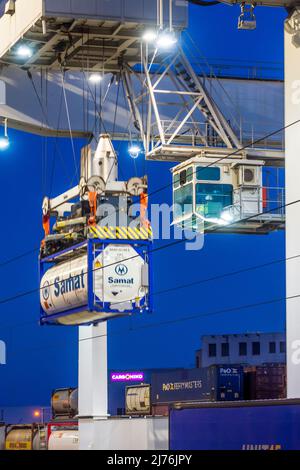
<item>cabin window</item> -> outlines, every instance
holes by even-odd
[[[221,176],[219,167],[211,167],[197,166],[196,174],[197,180],[212,181],[220,181]]]
[[[233,186],[231,185],[218,184],[206,183],[196,183],[196,211],[201,215],[206,218],[220,218],[222,212],[225,207],[232,205],[233,197]]]
[[[174,191],[174,205],[175,203],[174,212],[175,218],[182,217],[186,215],[191,214],[193,210],[193,184],[189,184],[184,186]]]
[[[182,186],[192,181],[193,179],[193,168],[191,165],[190,167],[186,169],[181,171],[182,172],[176,173],[173,177],[173,184],[174,188],[179,188],[177,187]]]

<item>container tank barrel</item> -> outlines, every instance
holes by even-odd
[[[60,417],[58,416],[64,417],[68,416],[69,417],[73,417],[78,414],[78,388],[66,388],[64,389],[58,389],[53,392],[51,400],[53,418]]]
[[[79,430],[64,430],[62,431],[53,431],[50,436],[48,444],[48,450],[52,451],[55,450],[79,450]]]

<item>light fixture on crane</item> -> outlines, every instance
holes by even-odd
[[[18,56],[23,59],[27,59],[31,58],[33,54],[33,49],[28,46],[24,44],[22,45],[21,45],[17,48],[17,52],[16,50]]]
[[[99,73],[92,73],[89,77],[89,81],[92,83],[96,84],[101,82],[103,78],[103,76]]]
[[[154,43],[157,37],[157,32],[153,30],[146,30],[143,35],[142,38],[145,42],[150,43]]]
[[[135,144],[131,144],[128,150],[130,156],[134,159],[138,158],[141,152],[142,152],[141,147]]]
[[[146,43],[155,45],[157,49],[162,50],[168,50],[172,48],[176,44],[178,40],[176,36],[174,31],[170,29],[162,29],[157,32],[152,30],[147,31],[143,34],[142,38]]]
[[[9,146],[10,144],[8,136],[7,127],[7,119],[4,119],[4,132],[3,136],[0,137],[0,150],[6,150]]]
[[[151,30],[146,30],[143,36],[143,39],[145,42],[155,44],[156,48],[162,50],[171,50],[178,40],[173,28],[173,0],[169,0],[169,22],[168,27],[165,26],[164,21],[164,14],[163,16],[164,9],[163,0],[158,0],[157,17],[157,31]]]
[[[158,35],[156,41],[156,45],[158,49],[168,50],[174,47],[177,42],[177,38],[174,32],[175,31],[168,30],[164,30],[166,31],[161,31]]]

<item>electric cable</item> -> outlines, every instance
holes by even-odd
[[[244,268],[234,271],[222,273],[218,275],[206,278],[196,280],[192,282],[185,284],[178,285],[175,287],[167,288],[160,291],[153,292],[152,295],[153,296],[159,295],[171,292],[176,290],[176,291],[204,283],[206,283],[223,279],[255,270],[275,265],[281,263],[289,261],[300,258],[300,254],[289,257],[281,258],[268,262]],[[11,327],[19,325],[6,325],[0,322],[0,326]],[[38,322],[36,321],[28,323],[34,324]],[[130,299],[133,301],[136,299]]]
[[[9,297],[5,299],[0,299],[0,305],[23,297],[31,294],[35,292],[40,292],[44,287],[39,287],[34,289],[17,294],[14,296]],[[156,248],[149,251],[150,254],[158,252],[177,245],[190,240],[182,239],[184,240],[177,240],[173,242],[168,243]],[[267,213],[269,211],[266,211],[259,214],[256,214],[240,220],[227,224],[227,227],[234,225],[237,223],[242,223],[250,220],[259,215]],[[117,262],[110,263],[104,266],[98,267],[91,270],[93,272],[100,270],[102,270],[120,263],[120,261],[115,261]],[[300,199],[286,204],[282,206],[279,206],[270,210],[269,212],[273,211],[279,208],[287,207],[291,206],[300,202]],[[129,257],[122,260],[122,262],[128,261],[136,258],[141,255],[137,253],[137,254]],[[52,287],[55,283],[50,283],[46,288]],[[218,225],[215,230],[216,231],[221,228]],[[88,274],[88,272],[83,272],[83,274]]]
[[[290,127],[299,123],[300,119],[299,119],[289,124],[288,124],[282,128],[269,134],[268,135],[256,140],[252,145],[260,142],[271,136],[272,136]],[[31,253],[40,249],[40,247],[31,250],[15,257],[0,263],[0,268],[6,265]],[[224,157],[218,159],[211,164],[201,167],[202,171],[208,167],[234,155],[239,152],[246,149],[251,145],[247,145],[240,149],[239,149],[230,154],[229,154]],[[173,185],[172,182],[159,188],[148,194],[148,197],[152,196],[157,193]],[[255,214],[255,216],[251,216],[250,218],[256,217],[258,215],[263,215],[268,211],[265,211],[260,214]],[[284,205],[277,208],[282,208],[284,208],[288,205]],[[290,204],[299,202],[297,201],[293,201]],[[273,212],[276,208],[274,208],[269,212]],[[227,224],[227,227],[231,225],[232,224]],[[201,170],[198,169],[197,173]],[[180,239],[179,242],[183,242]]]
[[[206,7],[213,6],[220,4],[221,2],[217,0],[208,1],[204,0],[188,0],[188,2],[194,4],[198,6],[202,6]]]
[[[114,332],[110,332],[109,336],[110,335],[129,333],[132,331],[142,330],[150,328],[154,328],[162,326],[168,326],[172,324],[180,323],[200,318],[209,317],[221,314],[233,312],[237,312],[242,310],[255,308],[261,306],[270,305],[275,303],[284,302],[295,299],[300,298],[300,294],[294,294],[296,295],[276,298],[249,304],[240,305],[212,311],[191,315],[187,317],[180,317],[176,319],[157,322],[152,324],[142,325],[131,329]],[[79,340],[78,342],[85,341],[107,336],[107,335],[97,335]]]
[[[7,260],[2,263],[0,263],[0,268],[24,256],[40,249],[40,247],[31,250],[15,257],[10,260]],[[248,148],[248,146],[244,146],[243,148],[236,151],[226,156],[216,160],[213,163],[206,166],[201,167],[203,170],[210,166],[219,162],[234,155],[242,150],[244,150]],[[274,135],[300,122],[300,118],[299,120],[292,122],[294,123],[289,124],[282,128],[267,135],[269,136]],[[173,183],[170,183],[157,189],[148,194],[148,197],[152,196],[165,189],[173,185]],[[260,141],[264,140],[268,137],[266,136],[257,140],[255,143],[259,143]],[[197,173],[201,170],[199,169],[198,168]],[[274,212],[275,208],[271,210]],[[264,210],[263,214],[267,212],[265,211]],[[285,206],[281,207],[284,208]]]
[[[127,334],[132,332],[173,325],[187,321],[192,321],[201,318],[207,318],[218,315],[238,312],[244,310],[256,308],[261,306],[265,306],[300,298],[300,294],[296,294],[294,295],[275,298],[253,303],[229,307],[225,309],[221,309],[199,313],[194,314],[187,317],[179,317],[175,319],[162,321],[130,328],[107,333],[84,338],[78,340],[79,343],[110,336],[109,337]],[[52,341],[50,345],[33,348],[24,348],[23,351],[33,351],[47,349],[47,350],[57,346],[61,342],[54,344]],[[78,325],[71,325],[71,327],[78,327]]]

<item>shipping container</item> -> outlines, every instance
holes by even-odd
[[[244,400],[255,400],[256,398],[256,366],[246,366],[248,367],[244,367],[243,382],[244,383],[243,388],[243,396]]]
[[[61,389],[57,389],[53,391],[51,399],[52,415],[53,420],[58,418],[65,419],[66,417],[71,418],[75,417],[78,413],[78,388],[63,388]]]
[[[182,405],[180,409],[170,409],[169,426],[170,450],[283,450],[300,450],[300,400],[269,400],[265,401],[215,403],[205,403],[197,405]]]
[[[250,367],[244,367],[244,399],[249,400],[276,399],[282,399],[286,398],[286,364],[267,364],[262,366]]]
[[[79,450],[79,433],[78,429],[79,428],[75,429],[65,429],[53,431],[50,436],[48,444],[48,450],[53,451],[64,451],[68,450],[72,451]]]
[[[5,440],[6,428],[4,423],[0,423],[0,451],[5,449]]]
[[[78,429],[78,420],[74,420],[70,419],[66,420],[62,420],[58,419],[59,420],[54,420],[50,421],[47,425],[47,441],[48,443],[51,433],[55,431],[59,431],[65,429],[74,429],[74,430]]]
[[[169,410],[170,406],[169,405],[165,405],[155,404],[156,405],[152,405],[152,416],[168,416],[169,414]]]
[[[126,387],[126,397],[125,401],[126,405],[126,415],[147,415],[151,414],[151,401],[150,403],[151,386],[147,384],[143,384],[138,386],[130,386]]]
[[[286,398],[286,366],[283,364],[271,364],[273,365],[258,366],[256,369],[256,394],[255,399],[282,399]]]
[[[229,366],[223,365],[225,366],[211,366],[216,369],[216,401],[234,401],[243,399],[243,387],[244,389],[243,380],[243,369],[240,365],[234,366]]]
[[[159,372],[152,374],[151,386],[152,390],[151,396],[153,404],[167,404],[183,402],[216,401],[241,400],[243,397],[243,369],[239,366],[211,366],[211,367],[199,369],[182,369],[167,373],[163,372]]]
[[[24,424],[20,425],[14,425],[6,427],[5,445],[5,450],[21,451],[40,450],[46,450],[47,446],[46,429],[45,425],[27,424],[29,425]]]

